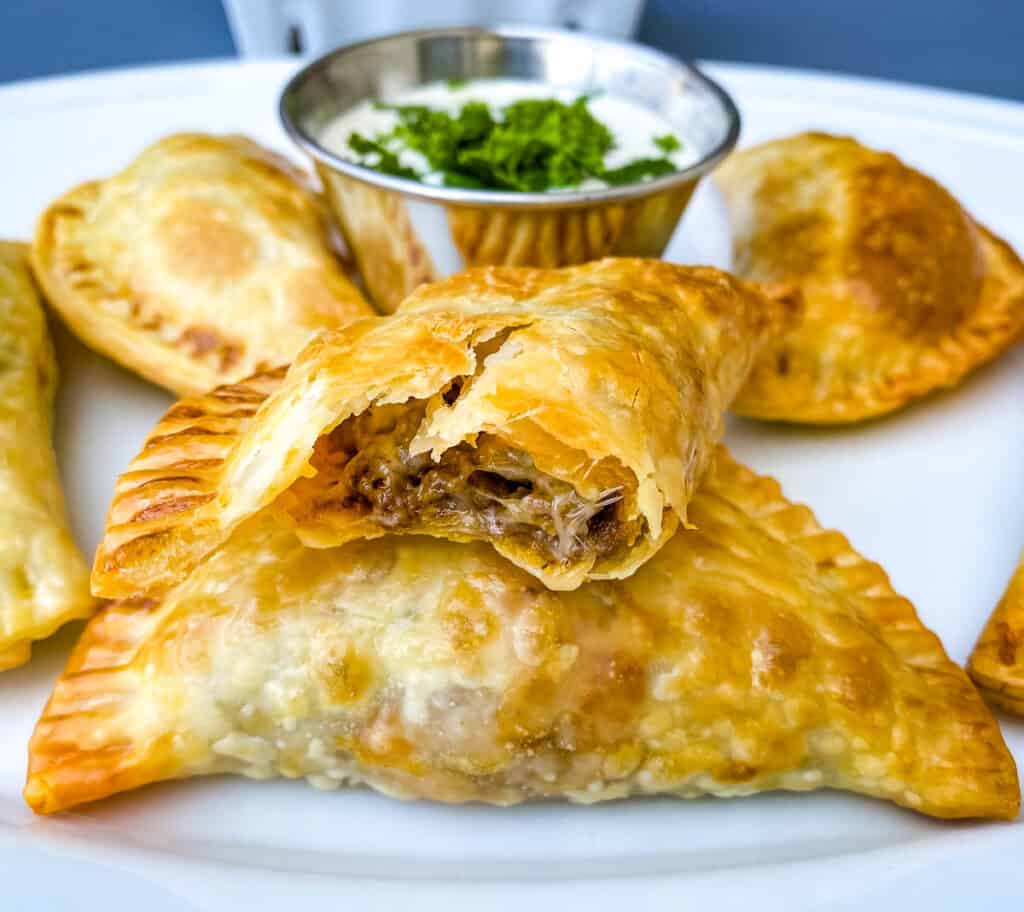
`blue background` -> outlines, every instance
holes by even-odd
[[[641,40],[679,55],[808,67],[884,77],[1024,99],[1024,0],[648,0],[639,35]],[[126,64],[234,55],[235,51],[220,0],[0,0],[0,81]]]

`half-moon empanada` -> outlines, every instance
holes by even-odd
[[[936,389],[957,384],[970,370],[1002,353],[1024,330],[1024,265],[1010,247],[974,221],[943,187],[893,156],[867,148],[850,139],[809,132],[735,153],[715,174],[728,202],[734,235],[734,257],[737,274],[752,280],[793,282],[802,290],[806,304],[802,321],[766,348],[733,406],[738,413],[759,418],[818,423],[850,422],[884,414]]]
[[[291,360],[315,332],[373,312],[346,275],[336,251],[324,204],[290,165],[244,137],[177,134],[153,144],[118,176],[81,185],[55,201],[40,218],[33,249],[34,267],[47,296],[71,329],[88,345],[152,381],[182,395],[196,394]]]
[[[969,659],[968,670],[975,683],[991,703],[1009,712],[1024,716],[1024,555],[1006,591],[985,626]]]
[[[66,519],[55,454],[51,442],[51,427],[57,376],[57,368],[42,306],[29,272],[26,245],[0,241],[0,503],[0,671],[28,662],[32,641],[48,636],[65,622],[91,614],[95,604],[89,592],[88,568],[73,540]]]
[[[393,536],[327,549],[309,549],[267,512],[247,521],[183,582],[163,596],[115,603],[90,623],[32,736],[26,799],[37,812],[53,812],[161,779],[221,772],[306,778],[321,787],[363,782],[392,796],[507,804],[554,795],[588,803],[638,793],[738,796],[774,789],[842,788],[884,798],[936,817],[1014,817],[1020,804],[1016,769],[995,721],[970,683],[876,565],[862,559],[839,533],[821,530],[809,509],[786,502],[774,480],[756,476],[720,451],[690,506],[696,529],[679,531],[655,557],[626,580],[588,583],[573,592],[551,592],[482,543],[456,544],[442,539]]]
[[[323,547],[390,533],[424,533],[461,541],[483,539],[552,588],[573,589],[587,578],[617,578],[630,574],[674,533],[722,430],[723,414],[765,338],[781,328],[795,303],[784,292],[768,293],[716,270],[675,266],[653,260],[611,259],[563,270],[496,268],[474,270],[419,289],[392,317],[362,320],[313,341],[296,360],[286,378],[234,444],[215,483],[205,488],[201,505],[190,488],[179,498],[179,462],[215,448],[219,458],[238,425],[217,423],[215,440],[181,425],[181,406],[169,413],[171,430],[161,426],[119,489],[95,566],[94,589],[108,597],[127,596],[152,587],[167,570],[177,576],[242,519],[272,504],[288,516],[307,545]],[[154,531],[170,526],[172,530],[155,549]],[[156,483],[153,471],[170,476],[170,484]],[[177,434],[170,449],[161,446],[167,433]]]

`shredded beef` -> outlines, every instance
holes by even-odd
[[[511,536],[530,542],[546,559],[562,561],[592,554],[599,557],[614,551],[636,535],[636,523],[623,522],[619,516],[621,496],[617,491],[604,492],[596,501],[582,497],[572,486],[537,469],[528,455],[491,435],[481,434],[474,445],[463,443],[444,452],[436,463],[427,452],[411,456],[408,447],[425,416],[425,402],[413,401],[400,405],[378,406],[347,421],[318,441],[312,463],[318,474],[318,495],[309,508],[318,513],[339,507],[364,512],[383,528],[412,528],[424,523],[439,524],[469,535]]]

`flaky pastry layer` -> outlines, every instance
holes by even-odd
[[[307,544],[326,546],[392,533],[431,534],[459,541],[483,539],[552,588],[573,589],[586,579],[626,577],[661,547],[680,522],[723,426],[723,414],[761,345],[790,319],[798,303],[784,290],[767,291],[710,268],[676,266],[653,260],[611,259],[562,270],[495,268],[473,270],[419,289],[392,317],[361,320],[312,341],[256,415],[206,428],[202,416],[208,400],[184,404],[168,413],[176,446],[145,449],[145,480],[153,488],[139,488],[134,464],[119,487],[92,576],[95,591],[107,597],[127,596],[174,580],[191,565],[181,554],[190,549],[196,559],[247,517],[268,508],[287,515]],[[198,503],[188,481],[181,499],[174,495],[190,445],[221,460],[204,475],[204,502]],[[195,411],[197,432],[187,431],[179,416]],[[147,499],[151,489],[162,504],[156,517]],[[158,443],[168,435],[162,425],[153,434]],[[167,484],[154,484],[160,472],[166,472]]]

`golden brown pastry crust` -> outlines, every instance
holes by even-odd
[[[89,592],[88,569],[73,540],[67,522],[55,455],[51,442],[51,427],[57,376],[57,368],[42,306],[29,272],[26,245],[0,241],[0,503],[0,672],[29,661],[32,641],[47,637],[65,622],[90,615],[95,605]]]
[[[641,793],[744,795],[771,789],[841,788],[881,797],[936,817],[1014,817],[1020,804],[1016,771],[997,724],[970,683],[877,566],[860,557],[841,534],[821,529],[808,508],[788,503],[773,480],[755,475],[720,451],[690,507],[697,529],[683,531],[628,580],[589,583],[572,592],[550,592],[481,543],[458,545],[439,539],[392,536],[331,549],[308,549],[267,513],[239,526],[228,541],[165,597],[115,603],[90,623],[32,737],[26,799],[37,812],[51,813],[152,781],[218,772],[305,777],[320,787],[360,781],[394,796],[509,804],[541,796],[591,802]]]
[[[169,582],[191,565],[181,557],[188,548],[198,557],[245,517],[267,507],[285,493],[298,503],[287,507],[307,544],[331,545],[392,532],[427,533],[464,541],[475,537],[426,520],[389,527],[339,501],[307,517],[297,483],[311,475],[316,443],[347,419],[381,404],[425,400],[431,403],[409,450],[438,457],[465,442],[475,445],[486,435],[529,454],[538,470],[564,482],[589,499],[619,489],[623,520],[636,524],[637,536],[609,553],[554,560],[514,537],[485,535],[500,552],[554,588],[573,589],[587,578],[619,578],[632,572],[673,534],[721,433],[723,414],[762,342],[788,320],[796,304],[785,292],[766,292],[713,269],[675,266],[652,260],[611,259],[563,270],[491,268],[471,271],[419,289],[393,317],[360,321],[314,340],[297,359],[283,383],[250,425],[232,424],[223,435],[239,434],[223,466],[217,464],[216,499],[199,505],[187,499],[163,520],[160,547],[154,549],[146,492],[134,488],[134,465],[120,484],[94,568],[93,589],[106,597],[123,597]],[[179,453],[174,454],[160,498],[176,498]],[[458,377],[466,381],[452,403],[442,397]],[[199,441],[205,457],[211,442],[206,434]],[[146,470],[165,470],[147,459]]]
[[[179,402],[171,407],[148,436],[139,454],[118,478],[103,535],[95,556],[92,580],[93,590],[108,598],[124,598],[144,590],[166,588],[175,582],[223,537],[215,515],[201,509],[216,497],[225,458],[268,395],[279,387],[287,368],[281,367]]]
[[[975,683],[989,702],[1005,711],[1024,716],[1024,555],[1003,596],[987,622],[969,659],[968,670]]]
[[[968,372],[1002,352],[1024,333],[1024,265],[1011,248],[973,220],[943,187],[890,154],[869,149],[850,139],[809,132],[734,153],[715,175],[731,210],[736,274],[755,281],[792,281],[802,290],[805,302],[804,320],[764,351],[734,405],[735,412],[753,417],[825,424],[857,421],[890,412],[934,390],[958,384]]]
[[[150,146],[127,169],[110,179],[82,184],[55,201],[40,218],[33,248],[33,264],[49,300],[75,333],[90,346],[154,382],[182,395],[196,394],[290,360],[315,332],[372,312],[346,274],[334,248],[325,207],[297,170],[247,138],[177,133]]]

